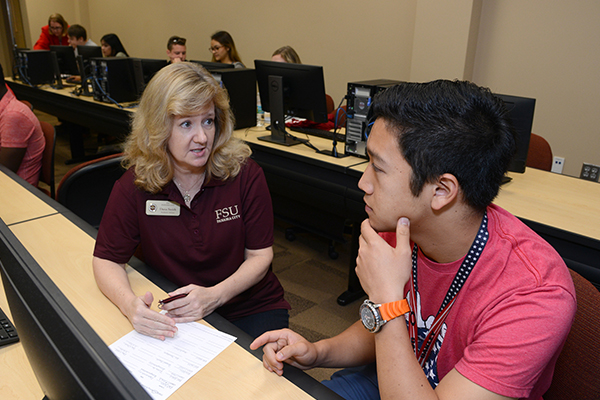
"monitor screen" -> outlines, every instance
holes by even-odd
[[[144,84],[148,84],[152,78],[159,70],[168,65],[168,61],[161,59],[140,59],[143,73],[143,78]]]
[[[83,45],[85,46],[79,46],[77,47],[77,51],[78,55],[82,56],[84,60],[85,61],[86,61],[90,58],[95,57],[101,57],[103,56],[102,51],[100,46],[87,46]]]
[[[196,63],[202,65],[207,71],[211,72],[211,71],[223,69],[228,68],[232,68],[236,67],[232,64],[213,62],[206,61],[190,60],[190,62]]]
[[[494,95],[502,99],[509,113],[509,115],[516,132],[516,143],[517,149],[515,155],[511,161],[508,170],[512,172],[521,173],[525,172],[534,115],[535,104],[536,100],[532,98],[528,98],[501,94]]]
[[[4,223],[0,219],[0,270],[6,295],[14,323],[24,350],[46,399],[152,399],[150,397],[62,293]]]
[[[50,51],[56,53],[60,71],[61,74],[66,75],[79,75],[79,71],[77,65],[75,57],[74,48],[70,46],[62,46],[50,45]]]
[[[323,68],[319,66],[268,61],[255,60],[255,67],[262,108],[271,113],[271,139],[276,142],[286,137],[285,126],[285,117],[294,117],[305,118],[318,123],[324,123],[328,121]]]

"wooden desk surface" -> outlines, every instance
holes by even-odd
[[[9,171],[6,169],[0,169],[0,218],[8,225],[57,213],[56,210],[32,194],[24,187],[18,183],[3,171]],[[32,187],[33,190],[38,190]]]
[[[251,127],[234,131],[234,136],[245,141],[251,145],[259,145],[269,149],[284,152],[290,155],[302,157],[313,160],[320,163],[333,165],[338,167],[347,168],[367,162],[366,160],[353,156],[337,158],[324,154],[317,153],[316,151],[302,144],[298,144],[291,146],[285,146],[278,144],[260,140],[257,138],[261,136],[270,135],[270,131],[268,131],[262,127]],[[315,147],[321,150],[332,150],[332,141],[321,137],[310,136],[309,140]],[[344,154],[344,143],[337,143],[337,149],[340,154]],[[292,132],[294,136],[305,139],[306,135],[295,132]]]
[[[600,184],[568,176],[527,167],[523,174],[509,172],[511,181],[501,186],[499,195],[493,202],[518,217],[559,229],[595,239],[600,241]],[[367,164],[350,167],[355,171],[364,172]]]

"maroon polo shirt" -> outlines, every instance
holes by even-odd
[[[225,182],[214,179],[205,184],[192,201],[190,209],[185,204],[182,196],[172,180],[160,193],[152,194],[135,187],[133,168],[129,169],[120,180],[116,182],[103,215],[93,256],[119,263],[127,263],[140,243],[145,262],[173,282],[180,286],[195,284],[206,287],[213,286],[231,276],[244,261],[244,249],[261,249],[273,245],[273,216],[271,199],[262,169],[253,160],[248,160],[236,178]],[[290,309],[289,305],[283,298],[284,291],[270,267],[265,277],[257,284],[235,297],[216,311],[225,318],[233,320],[260,312],[276,309]],[[179,204],[179,216],[157,215],[148,210],[164,201],[172,201]]]

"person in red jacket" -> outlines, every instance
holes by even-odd
[[[61,14],[56,13],[51,15],[48,20],[48,25],[42,27],[40,36],[34,46],[34,50],[49,50],[51,45],[69,45],[67,33],[67,30],[69,26]]]

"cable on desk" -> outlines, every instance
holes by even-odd
[[[95,81],[96,85],[105,97],[121,109],[123,109],[123,106],[119,103],[113,99],[104,91],[97,78],[97,77],[94,76],[93,79]]]

